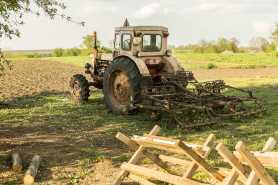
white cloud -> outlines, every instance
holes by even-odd
[[[271,23],[263,21],[257,21],[253,22],[253,28],[256,34],[269,34],[271,31],[273,27],[273,23]]]
[[[156,14],[160,12],[161,6],[161,4],[156,2],[149,4],[136,11],[134,15],[134,18],[141,19],[145,19],[151,17]]]

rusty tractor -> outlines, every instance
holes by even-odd
[[[178,125],[185,128],[201,126],[214,123],[216,119],[252,116],[258,114],[264,110],[262,105],[258,99],[254,97],[252,92],[248,90],[236,88],[225,84],[222,80],[203,82],[198,82],[191,71],[186,71],[180,64],[167,47],[167,40],[169,33],[167,27],[157,26],[130,26],[127,19],[123,26],[115,29],[114,47],[112,56],[108,57],[99,51],[97,45],[97,36],[95,31],[93,35],[94,47],[91,56],[91,62],[85,65],[85,72],[91,76],[92,81],[88,81],[84,75],[77,74],[72,77],[70,82],[71,92],[74,99],[79,102],[86,102],[90,95],[90,85],[103,91],[105,104],[110,111],[116,114],[125,114],[135,112],[135,110],[146,110],[150,111],[154,118],[159,118],[160,113],[166,113],[172,117]],[[237,93],[230,93],[235,90]]]

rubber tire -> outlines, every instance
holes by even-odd
[[[119,106],[119,104],[114,104],[109,92],[110,92],[109,83],[110,85],[110,76],[116,71],[120,70],[126,72],[129,79],[129,82],[132,89],[133,98],[134,102],[138,102],[140,98],[140,94],[141,90],[140,89],[141,75],[135,63],[130,59],[126,57],[121,57],[116,59],[108,66],[108,67],[104,75],[103,83],[103,87],[104,101],[108,110],[116,114],[126,114],[130,113],[134,111],[134,107],[132,106]]]
[[[86,77],[80,74],[77,74],[73,76],[70,81],[71,94],[73,98],[76,103],[82,103],[80,104],[87,102],[90,95],[89,83],[86,78]],[[74,93],[74,86],[76,83],[79,84],[79,92],[77,93],[78,94]]]

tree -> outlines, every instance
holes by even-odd
[[[272,34],[272,39],[275,44],[278,45],[278,23],[276,23],[275,29]]]
[[[0,3],[0,37],[7,37],[11,39],[15,36],[20,36],[19,26],[24,24],[24,15],[29,14],[34,14],[38,16],[42,13],[46,14],[48,16],[52,19],[59,15],[69,20],[71,20],[71,18],[61,13],[66,7],[64,3],[59,0],[1,0]]]
[[[90,50],[93,49],[94,45],[94,40],[92,35],[88,35],[84,37],[83,38],[83,43],[82,44],[84,48],[85,46],[85,48]],[[101,45],[99,40],[97,40],[97,46],[99,49],[100,45]]]
[[[74,21],[71,17],[66,15],[62,13],[66,7],[62,0],[0,0],[0,38],[5,37],[11,39],[15,37],[19,37],[20,35],[19,27],[24,24],[24,16],[27,14],[33,14],[39,17],[43,13],[53,19],[57,16],[65,19],[68,21],[80,24],[83,26],[85,25],[85,22],[78,22]],[[1,60],[0,61],[0,72],[1,74],[6,67],[10,64],[5,58],[3,54],[0,49]]]
[[[262,37],[255,37],[251,39],[249,45],[250,48],[258,51],[265,51],[266,49],[267,47],[268,49],[269,43],[270,42],[266,41],[268,40]]]

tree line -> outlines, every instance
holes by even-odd
[[[278,23],[277,23],[270,39],[270,41],[263,37],[254,37],[250,40],[249,45],[248,47],[240,47],[239,42],[236,38],[227,39],[225,38],[219,38],[218,40],[214,41],[209,41],[203,40],[198,43],[179,46],[178,47],[172,46],[172,48],[174,48],[188,50],[198,53],[221,53],[227,51],[234,52],[232,53],[247,52],[252,51],[263,52],[278,52],[278,51],[276,51],[278,46]]]

